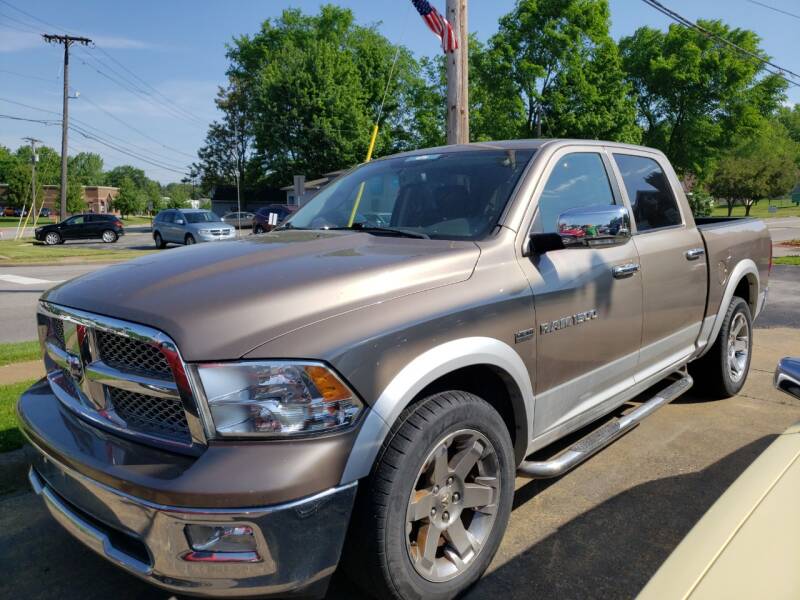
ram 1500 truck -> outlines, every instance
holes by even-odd
[[[709,397],[736,395],[747,377],[752,349],[752,322],[764,305],[771,262],[771,240],[763,223],[753,219],[695,219],[677,177],[663,154],[643,147],[588,141],[532,140],[449,146],[394,155],[359,166],[332,182],[275,231],[240,241],[172,250],[103,269],[55,287],[40,298],[38,325],[47,374],[18,400],[18,418],[31,446],[31,483],[57,521],[93,550],[133,574],[177,593],[210,596],[322,595],[338,564],[374,597],[451,598],[480,578],[498,548],[511,511],[515,475],[550,478],[566,472],[695,384]],[[567,448],[552,443],[581,428],[591,432]]]

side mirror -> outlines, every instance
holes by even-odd
[[[774,379],[774,384],[777,389],[786,393],[800,400],[800,359],[787,357],[780,360],[776,369]]]

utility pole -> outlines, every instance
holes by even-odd
[[[446,17],[452,26],[458,45],[458,49],[446,55],[447,99],[447,144],[460,144],[469,142],[468,54],[468,27],[467,0],[447,0],[446,7]]]
[[[15,239],[21,238],[24,234],[29,219],[32,212],[36,215],[34,219],[34,228],[38,219],[38,213],[36,213],[36,206],[35,202],[36,194],[36,163],[38,159],[36,152],[36,143],[43,143],[42,141],[31,137],[25,137],[24,140],[30,143],[31,149],[31,205],[24,219],[24,225],[22,215],[20,218],[20,224],[17,229]],[[25,211],[26,202],[23,205],[23,214]]]
[[[44,40],[49,43],[54,43],[63,44],[64,48],[63,93],[62,126],[62,137],[61,160],[60,220],[66,220],[67,204],[67,167],[68,147],[67,143],[68,131],[68,102],[69,96],[68,92],[69,70],[69,48],[73,43],[77,43],[87,46],[92,43],[91,39],[85,37],[65,35],[43,34]]]

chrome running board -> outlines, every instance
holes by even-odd
[[[562,475],[590,457],[632,429],[661,407],[671,402],[689,390],[693,384],[693,378],[685,372],[679,372],[680,378],[635,409],[616,420],[608,422],[586,436],[554,458],[546,461],[523,461],[518,468],[518,475],[533,478],[550,478]]]

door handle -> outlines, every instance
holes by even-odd
[[[685,256],[687,260],[692,261],[699,259],[701,256],[705,255],[705,248],[693,248],[685,252]]]
[[[628,264],[619,265],[612,268],[612,273],[614,278],[621,279],[627,278],[633,276],[633,274],[639,271],[640,267],[639,263],[626,263]]]

